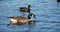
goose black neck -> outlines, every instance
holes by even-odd
[[[28,7],[29,9],[28,10],[29,15],[30,13],[30,7]]]
[[[28,12],[30,15],[30,9],[31,5],[28,5]]]
[[[30,15],[30,8],[28,12]]]
[[[31,19],[30,15],[28,15],[28,19]]]

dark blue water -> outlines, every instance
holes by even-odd
[[[0,32],[60,32],[60,10],[59,12],[60,8],[59,10],[60,5],[58,8],[58,11],[56,8],[57,6],[56,5],[58,4],[54,5],[56,4],[50,1],[54,1],[55,0],[48,1],[46,0],[45,2],[41,0],[36,1],[38,0],[35,0],[31,1],[33,0],[27,1],[29,0],[22,0],[24,1],[20,0],[1,0],[0,3]],[[31,9],[31,13],[34,13],[36,16],[35,22],[36,22],[34,26],[30,27],[32,26],[27,25],[17,26],[18,25],[12,26],[7,27],[7,24],[11,23],[10,22],[9,18],[5,18],[7,17],[14,16],[23,16],[23,14],[26,18],[27,17],[28,13],[23,13],[19,11],[19,7],[23,7],[21,6],[26,7],[29,5],[27,4],[31,4],[32,5]],[[39,2],[40,2],[40,3],[39,4]]]

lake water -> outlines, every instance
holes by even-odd
[[[7,27],[7,24],[9,24],[10,22],[9,18],[6,18],[6,17],[10,17],[10,16],[21,16],[21,15],[26,14],[24,16],[27,16],[28,13],[21,13],[21,12],[19,12],[18,7],[16,7],[17,9],[12,9],[13,7],[11,6],[12,8],[11,8],[9,6],[10,10],[8,9],[8,7],[4,4],[3,3],[5,3],[5,2],[0,2],[2,4],[0,5],[0,32],[60,32],[60,11],[59,10],[58,11],[56,10],[54,11],[52,10],[52,11],[47,11],[47,12],[44,11],[41,11],[39,12],[39,11],[37,11],[37,9],[35,9],[35,11],[34,10],[31,10],[32,13],[34,13],[36,15],[36,19],[35,19],[35,25],[31,27],[31,26],[28,25],[17,26],[16,24],[15,26],[9,26],[9,27]],[[44,14],[44,12],[48,14]],[[40,7],[37,7],[37,8],[40,8]],[[6,3],[7,5],[8,3]],[[10,4],[10,3],[9,3]],[[48,12],[48,13],[47,13]]]

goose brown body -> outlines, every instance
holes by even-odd
[[[29,19],[25,17],[17,16],[19,17],[9,17],[11,22],[9,23],[14,24],[25,24],[32,20],[33,19]]]

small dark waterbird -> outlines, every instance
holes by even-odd
[[[30,9],[31,5],[28,5],[28,7],[20,7],[20,11],[22,12],[26,12],[30,13]]]

